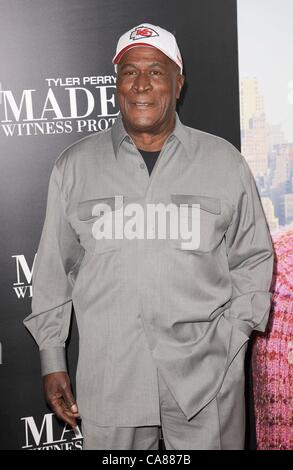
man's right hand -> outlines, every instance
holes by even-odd
[[[47,402],[57,416],[59,418],[74,428],[77,426],[76,420],[79,416],[78,408],[72,393],[70,379],[66,372],[56,372],[43,376],[43,384],[44,394]]]

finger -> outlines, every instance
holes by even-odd
[[[53,410],[56,416],[61,420],[69,425],[73,428],[77,428],[77,424],[76,419],[71,417],[67,415],[67,413],[59,409],[59,410],[55,408],[55,410],[53,407]]]
[[[76,420],[74,416],[70,416],[64,405],[64,404],[63,400],[53,400],[50,405],[52,409],[58,418],[65,422],[74,428],[77,426]]]
[[[75,398],[74,397],[71,391],[71,389],[69,385],[66,385],[65,389],[64,387],[63,390],[63,398],[66,406],[68,410],[75,414],[79,415],[78,409]]]
[[[64,400],[63,395],[63,393],[58,392],[52,397],[49,398],[48,402],[51,406],[52,405],[62,406],[62,408],[69,416],[77,418],[78,416],[79,418],[79,412],[73,412],[71,408],[70,409]]]
[[[76,418],[80,417],[79,413],[73,413],[69,410],[66,408],[65,407],[65,411],[67,415],[71,417]]]

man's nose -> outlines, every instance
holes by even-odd
[[[135,92],[141,92],[146,91],[152,88],[150,78],[147,74],[143,73],[138,73],[133,83],[132,87]]]

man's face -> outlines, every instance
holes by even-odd
[[[150,47],[139,46],[130,49],[123,55],[118,65],[117,71],[118,75],[117,80],[117,93],[119,105],[125,126],[128,131],[155,133],[162,131],[173,123],[176,104],[176,100],[180,97],[180,92],[184,82],[184,77],[180,73],[179,67],[164,54],[157,49]]]

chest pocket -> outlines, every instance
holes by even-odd
[[[121,195],[85,200],[78,203],[77,214],[79,226],[79,232],[81,243],[85,245],[89,250],[95,253],[103,253],[111,251],[117,251],[121,249],[121,244],[122,240],[119,236],[119,220],[122,216],[123,206],[123,196]]]
[[[206,253],[212,251],[221,241],[226,230],[227,224],[226,218],[222,215],[221,200],[218,198],[201,195],[171,194],[171,202],[179,208],[179,215],[178,219],[179,223],[178,238],[174,240],[173,246],[184,251],[189,250],[200,253]]]

